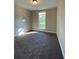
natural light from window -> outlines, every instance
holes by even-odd
[[[39,29],[46,29],[46,12],[39,12]]]
[[[18,34],[19,36],[24,34],[24,29],[23,28],[19,28],[18,30]]]

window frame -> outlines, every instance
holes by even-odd
[[[45,30],[46,28],[46,12],[44,11],[42,11],[38,13],[38,27],[40,30]],[[45,24],[44,28],[40,28],[39,18],[40,16],[39,15],[41,14],[44,13],[45,14],[45,18],[44,21],[45,19],[45,23],[44,26]]]

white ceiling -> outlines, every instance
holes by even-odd
[[[36,5],[35,6],[32,2],[32,0],[15,0],[15,4],[19,5],[20,6],[29,10],[40,10],[49,8],[53,8],[57,7],[57,0],[39,0],[38,4]]]

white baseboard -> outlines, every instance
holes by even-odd
[[[62,46],[62,41],[60,40],[61,38],[60,39],[57,33],[56,33],[60,46],[63,56],[64,58],[65,56],[65,52]],[[64,44],[65,44],[65,43],[64,42]]]
[[[49,31],[44,31],[44,32],[55,33],[57,32]]]
[[[33,30],[38,31],[47,32],[52,33],[56,33],[56,32],[45,30],[37,30],[33,29]]]

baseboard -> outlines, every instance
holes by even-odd
[[[64,59],[65,55],[63,52],[63,51],[59,38],[57,34],[58,33],[56,33],[59,43],[62,53]]]
[[[51,33],[56,33],[56,32],[44,30],[38,30],[32,29],[35,31],[39,31]]]
[[[55,33],[57,32],[47,31],[48,30],[44,31],[44,32]]]

